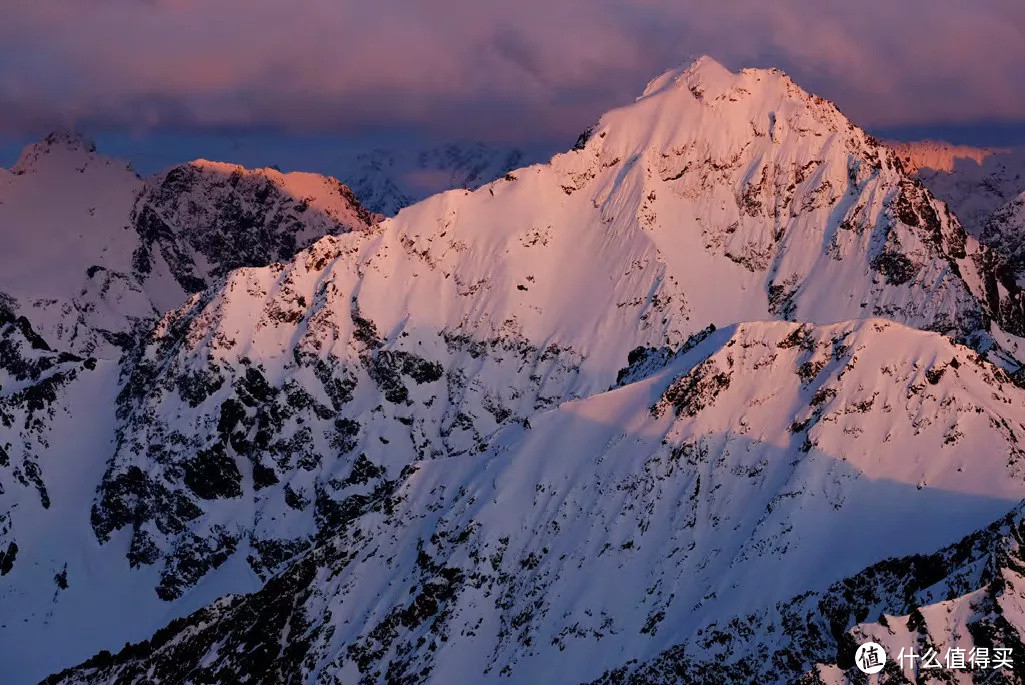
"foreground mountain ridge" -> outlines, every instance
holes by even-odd
[[[817,327],[791,323],[744,324],[701,335],[655,370],[613,391],[568,403],[501,432],[483,454],[416,462],[397,478],[380,481],[372,498],[256,594],[223,599],[115,657],[102,656],[57,682],[104,682],[142,677],[197,682],[241,680],[474,681],[590,680],[625,663],[652,660],[687,637],[699,642],[728,616],[741,615],[754,626],[778,621],[776,604],[837,582],[885,556],[930,552],[1002,516],[1025,492],[1018,436],[1025,430],[1024,392],[970,350],[888,321],[870,320]],[[859,604],[841,616],[821,617],[824,643],[801,658],[823,658],[864,611]],[[913,544],[888,523],[894,519],[919,532]],[[780,649],[779,643],[759,644],[753,636],[747,649]],[[781,580],[770,588],[758,580],[766,576]],[[811,670],[815,660],[793,666]]]

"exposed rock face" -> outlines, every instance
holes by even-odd
[[[272,169],[248,170],[236,165],[200,161],[176,167],[149,181],[132,211],[131,220],[142,241],[133,255],[133,266],[138,273],[148,274],[152,268],[152,252],[159,252],[167,263],[174,278],[186,292],[197,292],[235,268],[264,265],[290,258],[319,238],[366,227],[378,218],[363,208],[350,190],[336,180],[314,174],[282,174]]]

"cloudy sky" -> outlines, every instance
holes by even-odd
[[[728,66],[780,66],[808,89],[833,100],[857,122],[875,132],[950,136],[992,143],[992,138],[1025,138],[1025,3],[1021,0],[734,0],[371,0],[3,0],[0,28],[0,140],[23,140],[59,126],[77,127],[93,135],[139,141],[175,135],[207,139],[242,135],[280,141],[291,136],[357,140],[408,136],[433,140],[468,138],[527,145],[570,140],[605,109],[634,98],[652,76],[707,52]]]

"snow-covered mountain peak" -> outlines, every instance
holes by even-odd
[[[113,268],[126,262],[131,253],[131,237],[125,230],[128,215],[135,197],[144,185],[127,164],[98,154],[92,146],[67,134],[54,134],[45,141],[27,146],[11,173],[0,178],[0,235],[5,247],[0,253],[0,290],[19,298],[57,298],[75,295],[90,266],[99,265]]]
[[[130,164],[99,155],[94,142],[82,134],[68,129],[60,129],[50,133],[42,141],[25,146],[18,160],[11,168],[13,174],[23,174],[36,172],[42,169],[51,169],[65,167],[75,168],[81,172],[90,163],[113,164],[117,166],[130,169]]]
[[[595,131],[598,135],[607,134],[616,142],[617,152],[649,149],[661,153],[700,142],[743,145],[755,138],[767,137],[771,143],[784,146],[789,135],[803,138],[828,136],[839,132],[862,148],[871,138],[858,129],[831,103],[803,90],[785,73],[777,69],[748,69],[732,72],[710,57],[702,57],[687,66],[670,70],[653,80],[635,102],[612,111],[603,116]]]
[[[607,116],[595,137],[579,150],[511,174],[476,191],[452,191],[430,198],[369,229],[322,240],[287,263],[237,271],[166,319],[150,339],[119,402],[119,441],[94,508],[94,528],[102,541],[131,529],[131,563],[159,567],[161,596],[173,600],[227,560],[222,550],[253,545],[252,568],[260,575],[277,566],[337,521],[335,513],[349,495],[348,473],[370,458],[375,472],[394,479],[413,459],[475,453],[485,448],[488,435],[566,400],[594,395],[613,384],[637,347],[676,348],[707,325],[776,318],[823,322],[881,316],[940,332],[964,335],[983,326],[986,314],[958,273],[971,273],[959,227],[927,193],[894,169],[856,155],[845,141],[874,144],[851,126],[848,140],[795,126],[817,105],[813,98],[791,98],[785,81],[770,73],[773,110],[791,117],[780,144],[750,127],[744,97],[722,97],[710,106],[682,90],[687,119],[669,120],[676,91],[659,93]],[[125,508],[125,493],[177,500],[190,516],[168,522],[156,507]],[[691,125],[705,136],[679,149],[646,147],[652,134],[693,135]],[[634,135],[634,147],[617,160],[618,130]],[[242,510],[260,512],[261,523],[227,525]],[[188,574],[175,551],[192,539]],[[145,444],[166,443],[159,455],[147,455]],[[788,434],[793,416],[777,421],[780,434]],[[220,483],[216,492],[202,485],[204,478]],[[176,187],[171,204],[189,196]],[[757,72],[732,77],[759,82]]]
[[[43,140],[43,144],[51,148],[56,147],[62,147],[72,150],[83,150],[90,153],[96,152],[96,145],[94,141],[83,133],[73,129],[56,129],[47,135]]]
[[[147,278],[164,261],[175,281],[187,292],[198,292],[234,268],[266,265],[288,259],[323,236],[365,229],[380,218],[364,209],[351,190],[336,179],[317,174],[296,172],[285,174],[273,168],[247,169],[238,165],[200,160],[175,167],[148,179],[131,212],[131,222],[143,242],[133,257],[133,267]],[[161,307],[163,312],[180,304],[180,300]]]
[[[186,169],[201,174],[210,184],[232,184],[247,183],[255,186],[264,185],[265,189],[259,193],[270,192],[271,187],[312,209],[318,211],[350,228],[368,225],[381,218],[364,209],[352,191],[336,178],[316,173],[299,171],[283,172],[274,167],[248,168],[238,164],[209,160],[201,158],[172,168],[154,177],[154,182],[166,180],[170,174],[181,173]]]
[[[554,156],[550,163],[517,170],[475,192],[450,191],[408,208],[383,226],[420,251],[429,243],[470,248],[476,266],[444,270],[484,282],[489,259],[510,260],[508,275],[522,270],[522,292],[548,292],[547,309],[566,305],[565,321],[573,321],[579,311],[609,311],[603,303],[587,307],[607,286],[570,289],[575,274],[590,274],[599,258],[609,274],[636,274],[652,281],[648,289],[619,282],[609,285],[629,291],[611,304],[643,307],[657,300],[660,310],[643,321],[678,343],[705,325],[775,317],[826,323],[872,315],[885,316],[930,329],[965,335],[988,324],[977,302],[985,290],[972,255],[977,249],[946,209],[902,172],[893,152],[853,125],[832,104],[803,91],[781,72],[766,69],[729,72],[712,61],[700,61],[691,68],[669,72],[648,87],[648,95],[604,115],[571,152]],[[525,302],[534,295],[503,296],[503,307],[523,298],[524,310],[514,318],[523,327],[538,317]],[[546,246],[544,261],[515,256],[535,245]],[[450,249],[444,259],[459,261],[462,250]],[[486,317],[502,309],[482,307],[477,316]],[[713,294],[706,287],[711,278],[719,285]]]
[[[683,66],[669,69],[648,83],[638,100],[652,96],[669,88],[676,87],[688,88],[700,84],[712,87],[716,84],[720,84],[729,80],[732,74],[727,68],[710,56],[704,55]]]

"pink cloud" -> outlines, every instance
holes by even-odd
[[[486,136],[569,135],[605,109],[634,97],[651,76],[696,54],[709,53],[732,67],[780,65],[806,87],[834,100],[860,124],[875,126],[988,119],[1025,120],[1025,89],[1019,85],[1025,57],[1025,5],[1018,0],[918,0],[829,3],[807,0],[708,2],[669,0],[521,0],[513,4],[470,0],[293,0],[82,0],[8,0],[0,27],[0,132],[25,132],[58,124],[109,127],[211,127],[268,126],[315,131],[357,131],[369,126],[402,126]]]

